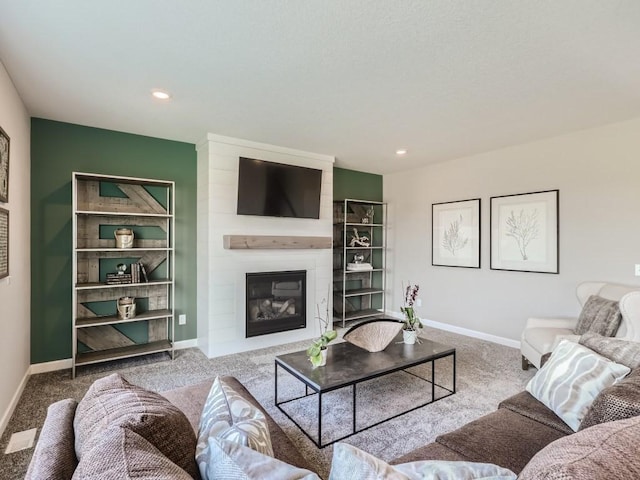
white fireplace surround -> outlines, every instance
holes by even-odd
[[[315,319],[316,305],[326,297],[331,311],[331,298],[327,298],[332,280],[332,249],[224,249],[224,235],[259,235],[332,237],[333,166],[334,157],[306,152],[211,134],[197,145],[198,177],[197,232],[198,283],[197,326],[198,346],[209,358],[311,338],[319,335],[319,327]],[[238,164],[240,156],[322,170],[320,219],[281,218],[237,215]],[[248,338],[245,337],[245,305],[246,273],[279,271],[307,270],[306,328]]]

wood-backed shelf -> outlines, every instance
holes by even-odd
[[[121,288],[139,287],[161,285],[168,285],[172,284],[172,281],[168,279],[164,279],[160,280],[152,280],[148,282],[128,283],[118,284],[96,283],[92,283],[76,284],[75,288],[78,290],[106,289]]]
[[[347,289],[345,292],[345,297],[353,297],[357,296],[368,295],[379,294],[384,293],[384,290],[377,288],[362,288],[360,289]],[[336,293],[340,293],[339,291]]]
[[[76,215],[92,215],[101,216],[124,217],[146,217],[165,218],[169,219],[174,217],[170,214],[151,213],[129,212],[107,211],[83,210],[75,211]]]
[[[138,314],[134,317],[129,319],[121,319],[115,315],[95,317],[76,318],[76,328],[85,328],[104,325],[112,325],[136,322],[141,321],[174,317],[172,311],[167,309],[162,310],[154,310]]]
[[[162,340],[144,344],[115,348],[97,351],[85,352],[76,354],[75,365],[85,365],[107,361],[163,352],[167,351],[169,352],[173,350],[173,343],[167,340]]]

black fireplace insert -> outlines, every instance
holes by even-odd
[[[299,329],[306,328],[306,270],[293,271],[246,273],[246,337],[250,337]]]

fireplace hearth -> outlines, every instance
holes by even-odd
[[[293,330],[306,328],[306,270],[293,271],[246,273],[246,338],[251,337]]]

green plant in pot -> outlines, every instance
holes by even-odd
[[[408,284],[404,292],[405,296],[404,301],[404,306],[400,308],[404,315],[403,338],[405,344],[412,344],[418,342],[419,344],[418,333],[423,326],[414,309],[414,305],[419,291],[419,285],[414,285]]]
[[[306,352],[312,365],[316,367],[325,365],[326,359],[326,353],[327,345],[332,341],[337,338],[337,332],[334,330],[329,330],[329,306],[326,298],[322,300],[320,305],[316,305],[317,311],[317,318],[320,326],[321,336],[313,342]],[[320,313],[320,306],[323,302],[326,304],[326,314],[324,319]]]

